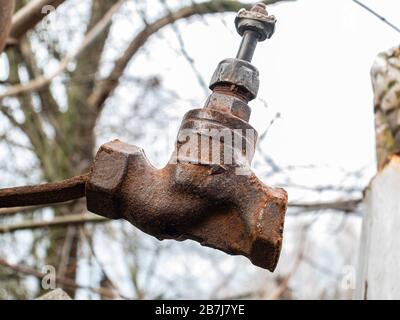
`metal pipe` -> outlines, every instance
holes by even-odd
[[[251,62],[253,56],[257,45],[258,39],[259,37],[257,32],[252,30],[246,30],[243,35],[242,39],[236,58],[250,62]]]

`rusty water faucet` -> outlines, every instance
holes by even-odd
[[[203,245],[218,249],[230,254],[243,255],[249,258],[253,264],[273,271],[277,263],[281,247],[284,218],[287,206],[287,193],[282,189],[269,187],[262,183],[250,169],[258,134],[249,123],[250,111],[247,102],[256,98],[259,86],[258,70],[250,63],[257,42],[271,37],[274,31],[276,18],[267,14],[264,5],[258,4],[249,11],[241,9],[235,20],[237,30],[243,39],[236,59],[224,59],[218,66],[211,80],[210,87],[213,91],[206,102],[204,108],[191,110],[184,117],[179,131],[175,150],[168,164],[161,170],[154,168],[147,159],[142,149],[116,140],[103,145],[97,153],[86,187],[87,206],[90,211],[114,219],[126,219],[143,231],[159,239],[194,240]]]
[[[113,219],[125,219],[143,231],[159,239],[194,240],[203,245],[224,251],[229,254],[246,256],[255,265],[273,271],[277,264],[281,248],[285,212],[287,208],[287,193],[283,189],[269,187],[257,178],[250,168],[257,141],[257,131],[248,123],[251,111],[247,103],[256,97],[259,89],[259,72],[250,62],[257,43],[271,37],[275,28],[275,18],[267,13],[263,4],[257,4],[249,11],[241,9],[234,21],[238,32],[243,37],[237,57],[221,61],[212,77],[209,87],[212,91],[203,108],[191,110],[184,115],[177,137],[176,147],[167,165],[161,169],[157,169],[150,164],[141,148],[115,140],[102,145],[98,151],[89,174],[56,183],[0,190],[0,207],[45,204],[64,201],[86,196],[88,211]]]

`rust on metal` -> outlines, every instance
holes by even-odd
[[[26,206],[30,206],[48,204],[70,201],[71,200],[80,198],[85,196],[85,184],[87,180],[87,175],[81,175],[59,182],[49,183],[31,186],[28,186],[0,189],[0,208]]]
[[[5,207],[44,204],[70,200],[86,195],[88,210],[92,212],[111,219],[125,219],[143,231],[159,239],[194,240],[203,245],[218,249],[230,254],[247,256],[254,265],[273,271],[276,267],[281,249],[285,213],[287,208],[287,194],[284,189],[269,187],[257,178],[250,168],[257,141],[257,134],[254,128],[248,123],[251,111],[247,103],[256,97],[259,86],[258,71],[250,62],[257,43],[272,36],[275,26],[275,18],[267,14],[264,5],[257,5],[249,11],[240,10],[235,21],[238,32],[244,37],[236,59],[225,59],[218,65],[210,84],[211,93],[203,108],[190,110],[183,118],[177,137],[176,147],[167,165],[162,169],[157,169],[150,164],[141,148],[115,140],[100,146],[89,174],[58,183],[0,190],[0,207]]]
[[[276,266],[281,246],[284,219],[287,203],[287,193],[282,189],[274,189],[265,185],[252,173],[248,175],[238,175],[236,171],[237,165],[222,165],[218,163],[200,164],[192,164],[186,158],[176,164],[169,164],[161,170],[154,168],[148,161],[142,149],[116,140],[102,146],[97,155],[87,185],[87,204],[90,211],[113,219],[120,218],[126,219],[143,231],[160,239],[195,240],[204,245],[219,249],[231,254],[240,254],[246,256],[256,265],[273,271]]]
[[[202,109],[191,110],[184,117],[177,137],[176,148],[168,164],[162,169],[156,169],[150,164],[141,148],[115,140],[103,145],[97,153],[86,187],[87,205],[90,211],[115,219],[124,218],[143,231],[159,239],[194,240],[203,245],[218,249],[230,254],[247,256],[255,265],[274,271],[281,249],[284,218],[287,206],[287,195],[286,190],[265,186],[250,169],[257,138],[254,128],[248,123],[250,112],[247,102],[255,98],[259,85],[257,69],[247,61],[236,58],[223,60],[219,65],[211,80],[210,87],[213,91]],[[237,21],[241,33],[250,37],[241,47],[242,52],[252,56],[255,46],[246,49],[246,43],[253,40],[252,31],[259,42],[271,35],[275,19],[264,15],[265,7],[259,5],[246,12],[240,11]],[[246,33],[247,27],[252,32]],[[263,34],[260,40],[259,32]]]

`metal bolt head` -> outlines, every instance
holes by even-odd
[[[267,12],[265,3],[258,3],[254,5],[250,10],[250,11],[255,12],[257,12],[268,16],[268,12]]]
[[[258,3],[249,10],[240,9],[235,19],[235,25],[238,32],[242,37],[245,31],[249,30],[257,32],[258,36],[258,41],[263,41],[270,38],[273,34],[275,30],[276,18],[272,15],[268,15],[265,4],[261,3]]]
[[[250,63],[246,61],[238,59],[233,59],[229,58],[231,59],[226,59],[220,62],[215,72],[212,77],[209,88],[212,89],[216,86],[220,84],[233,84],[243,88],[250,93],[250,99],[254,99],[257,95],[259,87],[259,73],[256,67],[255,67]]]
[[[126,144],[118,140],[115,140],[102,145],[97,153],[95,160],[92,166],[88,182],[86,184],[86,189],[87,207],[89,211],[106,217],[112,219],[122,218],[118,205],[118,194],[126,175],[129,162],[129,158],[136,157],[144,157],[144,153],[142,149],[135,146]]]
[[[249,121],[251,111],[249,106],[242,100],[232,95],[217,92],[213,92],[208,98],[205,104],[205,108],[224,111],[229,112],[233,115],[245,121]]]

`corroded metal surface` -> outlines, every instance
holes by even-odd
[[[256,265],[274,271],[278,259],[281,246],[284,218],[287,202],[287,193],[282,189],[274,189],[265,185],[252,173],[248,175],[238,175],[236,171],[237,165],[203,164],[193,164],[185,160],[176,164],[169,164],[161,170],[154,168],[148,161],[142,149],[115,140],[102,146],[97,155],[87,187],[87,204],[90,211],[112,218],[124,218],[145,232],[160,239],[195,240],[204,245],[219,249],[231,254],[240,254],[246,256]],[[120,170],[115,170],[117,163]]]
[[[256,265],[273,271],[276,267],[281,247],[284,218],[287,204],[287,195],[284,190],[271,188],[262,183],[251,171],[249,166],[253,156],[257,136],[253,128],[245,121],[218,107],[190,110],[185,116],[179,132],[175,151],[167,165],[162,169],[158,170],[149,163],[142,149],[116,140],[102,146],[97,154],[89,179],[86,191],[88,210],[112,218],[124,218],[145,232],[160,239],[195,240],[204,245],[225,251],[231,254],[239,254],[247,257]],[[211,147],[214,141],[216,148]]]
[[[238,13],[235,19],[235,25],[238,32],[242,37],[246,31],[251,30],[256,32],[258,36],[258,41],[263,41],[270,38],[275,31],[276,18],[272,15],[269,15],[266,9],[266,5],[262,3],[258,3],[249,10],[241,9]]]
[[[164,169],[156,169],[150,164],[141,148],[115,140],[102,146],[97,154],[86,186],[87,206],[90,211],[113,219],[124,218],[143,231],[160,239],[195,240],[202,244],[228,253],[246,256],[256,265],[274,271],[281,249],[284,218],[287,206],[287,195],[284,189],[268,187],[257,178],[250,168],[257,140],[257,133],[248,122],[251,110],[246,103],[256,97],[259,85],[257,69],[247,61],[239,59],[226,59],[220,63],[212,79],[210,87],[213,91],[202,109],[190,110],[184,117],[177,137],[176,148]],[[272,35],[271,26],[276,20],[267,14],[263,5],[257,5],[248,12],[240,11],[237,20],[238,32],[252,41],[242,42],[241,50],[252,57],[255,47],[251,38],[253,33],[255,41],[261,41]]]
[[[284,218],[287,206],[287,195],[284,189],[270,187],[262,183],[250,169],[257,141],[257,133],[248,122],[251,111],[247,103],[256,97],[259,85],[257,69],[249,63],[254,52],[256,42],[272,35],[270,28],[275,19],[267,15],[264,5],[257,5],[249,11],[240,11],[237,20],[238,32],[248,39],[242,43],[240,51],[247,59],[228,59],[221,62],[211,81],[212,93],[206,102],[204,108],[190,110],[184,117],[177,136],[176,148],[164,169],[156,169],[150,164],[141,148],[115,140],[105,144],[99,149],[89,174],[56,183],[27,187],[13,188],[0,190],[0,207],[18,206],[51,203],[74,199],[86,195],[88,210],[111,219],[124,218],[145,232],[160,239],[174,239],[179,241],[190,239],[197,241],[203,245],[218,249],[228,253],[246,256],[256,265],[274,271],[281,249]]]
[[[63,202],[80,198],[85,196],[85,184],[87,179],[87,175],[81,175],[63,181],[30,186],[17,187],[2,189],[0,189],[0,208],[49,204]]]
[[[209,88],[213,90],[217,85],[226,85],[228,84],[237,86],[244,89],[248,92],[248,100],[254,99],[257,95],[259,87],[259,73],[256,67],[246,61],[238,59],[233,59],[229,58],[231,59],[226,59],[220,62],[216,70],[211,79]]]

